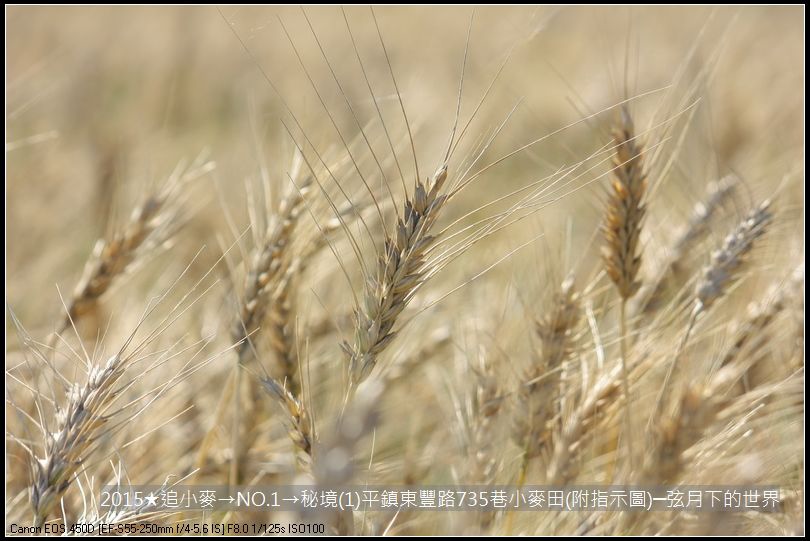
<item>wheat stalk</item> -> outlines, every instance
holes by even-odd
[[[629,380],[627,369],[626,305],[628,300],[635,295],[642,283],[637,279],[641,263],[641,256],[638,252],[642,224],[646,209],[643,201],[647,186],[647,177],[642,159],[642,147],[636,140],[634,124],[627,107],[623,105],[620,110],[620,122],[613,132],[615,146],[614,167],[603,230],[606,245],[602,248],[602,256],[606,272],[614,283],[620,296],[620,344],[625,404],[626,436],[628,451],[628,460],[632,461],[634,456]]]

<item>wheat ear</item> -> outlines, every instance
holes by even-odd
[[[468,477],[474,484],[491,485],[494,480],[498,465],[498,460],[495,452],[496,430],[504,399],[499,381],[492,362],[488,357],[481,357],[480,366],[473,368],[476,383],[474,388],[471,432],[469,436],[469,450]],[[485,532],[491,525],[495,516],[492,511],[481,511],[478,516],[478,527]]]
[[[596,423],[596,419],[601,409],[619,393],[622,373],[621,367],[617,367],[601,377],[584,397],[571,416],[562,419],[559,432],[554,439],[554,445],[546,472],[546,484],[550,486],[564,486],[577,476],[577,470],[575,466],[580,449],[580,443],[584,433]]]
[[[272,215],[261,243],[254,248],[245,280],[240,311],[231,329],[232,340],[237,344],[238,361],[235,374],[233,402],[232,457],[229,478],[232,485],[241,479],[244,459],[249,448],[253,414],[242,415],[240,398],[244,366],[251,358],[254,350],[251,336],[259,330],[269,311],[275,315],[269,328],[281,333],[281,341],[271,331],[271,343],[283,351],[287,351],[284,317],[288,316],[289,302],[289,270],[296,265],[297,258],[290,249],[294,231],[302,214],[306,209],[306,198],[312,192],[313,178],[308,176],[298,187],[294,186],[282,200],[276,213]],[[294,397],[298,392],[296,373],[297,365],[290,355],[274,355],[274,363],[269,372],[282,381],[286,381],[286,388],[292,389]],[[253,384],[248,382],[251,399],[255,404],[255,389]]]
[[[66,408],[58,412],[56,431],[47,434],[44,457],[36,460],[34,464],[34,476],[31,488],[31,501],[34,513],[34,525],[42,525],[52,509],[61,498],[74,479],[82,464],[87,458],[89,449],[98,441],[108,423],[107,411],[117,395],[114,388],[126,366],[126,359],[117,354],[109,358],[106,365],[92,368],[85,384],[71,391]]]
[[[580,316],[579,295],[575,292],[573,279],[569,278],[563,282],[555,296],[548,314],[536,322],[535,328],[540,344],[535,361],[524,373],[515,394],[516,403],[512,436],[523,452],[516,485],[520,490],[525,483],[532,460],[548,449],[552,431],[551,423],[557,412],[560,396],[563,366],[565,362],[572,354],[576,328]],[[505,530],[506,534],[511,536],[514,516],[511,511],[507,514]]]
[[[640,481],[645,484],[656,486],[666,486],[674,482],[683,471],[685,464],[683,458],[684,453],[701,439],[706,429],[714,423],[725,402],[719,395],[717,386],[711,384],[707,387],[697,384],[692,384],[683,389],[671,412],[660,416],[652,430],[652,447],[647,455],[641,471]],[[626,513],[617,524],[618,531],[631,533],[642,528],[650,518],[646,513]]]
[[[744,356],[749,372],[760,361],[759,350],[769,341],[768,329],[772,323],[788,306],[791,296],[799,295],[804,278],[804,265],[800,264],[785,283],[778,284],[765,300],[750,307],[749,312],[746,318],[735,332],[730,344],[726,347],[718,363],[721,368],[727,366]]]
[[[179,200],[183,193],[182,188],[190,181],[213,169],[213,162],[207,162],[186,172],[179,166],[166,182],[160,191],[147,197],[139,206],[134,209],[126,226],[119,232],[106,239],[102,238],[97,241],[69,303],[67,313],[60,326],[58,332],[64,331],[68,326],[94,310],[102,296],[110,289],[117,278],[127,272],[136,261],[142,249],[148,245],[156,246],[166,241],[174,231]]]
[[[273,379],[266,377],[261,380],[264,388],[270,395],[280,403],[287,415],[289,436],[298,451],[298,462],[305,471],[311,471],[313,447],[315,439],[314,425],[303,402],[297,398],[286,388]]]
[[[616,147],[613,161],[614,167],[603,230],[605,245],[602,253],[606,271],[617,288],[620,298],[620,310],[619,325],[623,388],[625,401],[626,438],[628,446],[629,460],[633,460],[632,427],[629,381],[627,370],[627,347],[626,308],[627,302],[640,288],[638,277],[641,261],[639,246],[642,224],[645,213],[644,198],[647,186],[647,177],[642,159],[642,147],[636,140],[633,120],[626,106],[620,108],[620,122],[612,134]]]
[[[550,442],[551,430],[550,422],[555,417],[560,391],[561,376],[563,364],[573,354],[576,328],[581,315],[579,296],[575,290],[573,280],[569,278],[560,286],[560,290],[555,294],[551,308],[547,314],[536,322],[535,329],[540,342],[535,360],[522,376],[516,395],[516,412],[513,430],[513,438],[523,451],[524,457],[519,478],[524,479],[531,459],[540,455]]]
[[[399,217],[394,231],[386,233],[382,252],[378,257],[376,276],[368,278],[365,284],[363,302],[356,309],[354,315],[354,340],[352,344],[344,341],[343,348],[349,359],[350,389],[367,378],[376,364],[379,355],[395,336],[394,327],[396,320],[425,280],[427,251],[435,239],[429,233],[447,199],[441,192],[447,178],[447,168],[443,165],[427,183],[417,180],[413,193],[406,199],[403,215]]]
[[[705,236],[713,219],[717,212],[735,193],[738,183],[737,178],[733,176],[727,176],[709,184],[706,199],[695,204],[687,224],[675,241],[662,269],[648,289],[641,291],[641,313],[649,314],[660,307],[664,296],[671,283],[676,280],[685,273],[683,264],[689,251]]]
[[[720,248],[712,252],[709,264],[704,267],[702,275],[696,286],[694,305],[686,329],[669,366],[651,421],[660,409],[668,394],[670,381],[679,358],[685,347],[698,317],[705,312],[720,298],[724,295],[727,289],[737,277],[741,268],[752,250],[756,240],[764,235],[773,215],[769,212],[770,201],[766,200],[750,212],[724,240]]]
[[[289,269],[295,265],[296,259],[289,249],[295,229],[302,214],[306,209],[306,198],[312,192],[313,184],[312,178],[308,176],[297,188],[293,188],[280,203],[277,213],[273,214],[266,230],[263,241],[254,249],[246,276],[239,315],[231,330],[232,340],[238,344],[237,351],[240,363],[245,363],[251,355],[250,336],[259,329],[268,311],[272,309],[273,300],[286,283]],[[287,378],[292,383],[296,363],[286,366],[286,360],[280,359],[284,368],[279,375],[281,379]]]
[[[772,216],[769,210],[771,201],[767,200],[750,212],[733,232],[726,237],[721,248],[712,253],[710,264],[704,268],[703,275],[697,287],[696,294],[696,310],[702,312],[709,309],[714,303],[719,298],[724,294],[726,289],[738,275],[740,268],[753,247],[756,240],[764,234]]]
[[[668,483],[674,481],[683,468],[681,457],[684,451],[696,443],[701,437],[704,431],[714,420],[719,410],[719,402],[713,398],[711,391],[699,385],[692,385],[686,388],[678,400],[672,414],[660,420],[657,428],[654,446],[648,463],[644,469],[643,481],[653,483]]]

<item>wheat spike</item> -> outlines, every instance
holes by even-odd
[[[182,188],[189,182],[212,170],[214,166],[213,162],[206,162],[184,172],[182,166],[178,167],[158,192],[149,196],[138,206],[134,209],[128,222],[122,230],[105,239],[100,239],[96,242],[91,257],[87,262],[81,279],[77,284],[69,304],[67,313],[58,331],[65,330],[73,322],[94,311],[103,295],[110,289],[117,278],[127,272],[133,266],[143,249],[157,246],[167,241],[176,228],[176,217],[178,210],[179,199],[183,194]]]
[[[553,301],[552,307],[547,315],[536,322],[536,332],[540,341],[540,346],[535,361],[524,373],[516,395],[516,411],[513,437],[525,454],[525,460],[537,457],[548,444],[550,436],[550,421],[555,415],[555,410],[560,391],[562,364],[572,355],[576,327],[580,317],[579,297],[574,288],[573,279],[568,279],[562,284]]]
[[[298,456],[299,463],[305,471],[311,471],[313,443],[315,439],[314,426],[303,402],[298,399],[286,388],[271,378],[266,377],[261,379],[263,387],[274,399],[278,400],[287,414],[288,424],[288,433],[294,445],[300,452]]]
[[[343,348],[349,358],[349,370],[351,382],[355,385],[366,379],[376,364],[378,355],[383,351],[395,336],[394,325],[399,316],[423,282],[426,269],[426,252],[435,239],[429,233],[447,199],[446,195],[440,194],[447,178],[447,168],[443,165],[427,184],[417,181],[413,194],[406,200],[402,217],[398,218],[394,232],[386,235],[383,252],[379,256],[376,276],[367,280],[362,305],[357,307],[354,314],[355,335],[353,344],[344,341]]]
[[[727,176],[715,182],[711,182],[707,190],[707,198],[695,204],[687,224],[677,238],[662,268],[657,274],[654,282],[647,288],[643,288],[641,296],[641,313],[648,314],[658,309],[662,306],[668,289],[678,282],[687,271],[684,264],[689,251],[705,236],[714,217],[723,204],[736,193],[738,182],[737,178],[733,176]]]
[[[704,268],[702,277],[697,286],[696,293],[696,311],[701,312],[707,310],[724,294],[726,289],[736,277],[748,253],[752,250],[755,241],[764,234],[772,218],[769,211],[770,201],[768,199],[756,208],[739,224],[735,230],[726,237],[721,247],[712,253],[710,263]]]
[[[613,175],[603,228],[605,243],[602,253],[606,271],[616,286],[622,299],[630,299],[641,286],[637,278],[642,258],[638,252],[641,227],[645,212],[644,197],[647,185],[647,176],[643,170],[642,147],[636,141],[633,121],[626,107],[621,108],[621,123],[614,131],[613,135],[616,146],[615,150]]]
[[[237,349],[240,363],[248,361],[250,349],[249,338],[261,325],[269,309],[273,299],[280,289],[289,269],[294,266],[296,259],[289,249],[293,233],[305,208],[306,197],[312,192],[313,179],[309,177],[296,188],[293,188],[281,202],[277,213],[272,216],[265,233],[263,242],[254,249],[245,281],[241,309],[231,331],[232,339],[239,344]]]
[[[56,430],[46,436],[45,454],[43,458],[34,460],[34,478],[31,488],[31,501],[34,512],[34,523],[39,525],[43,524],[50,512],[68,488],[87,457],[87,452],[103,433],[109,419],[105,414],[116,397],[115,385],[123,373],[126,366],[126,359],[117,354],[108,359],[106,364],[92,369],[85,384],[70,391],[66,408],[58,412]]]
[[[626,311],[627,302],[639,289],[642,283],[637,279],[641,263],[641,256],[638,252],[642,224],[645,212],[644,198],[647,185],[647,177],[642,159],[642,146],[636,142],[634,123],[627,108],[624,104],[620,109],[620,122],[612,134],[616,145],[613,161],[614,168],[603,231],[606,244],[603,248],[602,255],[606,272],[616,286],[620,297],[619,332],[623,390],[625,401],[625,425],[628,459],[632,461],[634,456],[633,445],[630,387],[627,370],[628,358]]]
[[[699,440],[705,430],[714,420],[719,410],[719,403],[710,392],[699,385],[695,384],[687,387],[677,401],[674,411],[658,421],[657,432],[654,439],[655,443],[644,471],[643,478],[645,482],[666,484],[674,481],[683,469],[682,453]]]
[[[620,367],[616,367],[601,377],[584,397],[571,416],[562,418],[558,434],[555,434],[553,450],[547,467],[545,484],[552,486],[564,486],[577,477],[578,473],[577,465],[580,448],[580,443],[584,434],[595,426],[597,417],[602,409],[611,401],[615,402],[620,390],[622,372]]]

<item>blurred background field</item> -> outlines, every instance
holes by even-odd
[[[110,211],[108,203],[124,190],[137,193],[168,174],[177,162],[209,148],[221,184],[242,191],[245,178],[256,174],[260,157],[279,178],[290,164],[291,146],[279,121],[279,101],[214,7],[8,7],[7,12],[7,201],[9,302],[39,324],[54,316],[53,298],[38,296],[45,305],[33,305],[26,290],[48,291],[56,283],[72,284]],[[689,208],[689,196],[719,174],[742,170],[753,191],[778,184],[781,175],[802,164],[788,163],[802,141],[803,61],[801,7],[698,7],[629,8],[481,7],[472,30],[467,105],[474,103],[512,44],[517,48],[481,117],[484,127],[496,123],[521,98],[522,102],[499,147],[514,147],[618,101],[623,95],[625,51],[629,44],[631,84],[639,92],[665,87],[679,68],[696,74],[718,55],[717,64],[701,92],[701,110],[688,136],[698,159],[681,164],[664,188],[674,207]],[[379,8],[379,18],[408,110],[415,122],[430,123],[423,133],[441,140],[450,128],[470,8]],[[281,15],[345,126],[352,126],[298,8],[224,8],[224,13],[302,121],[326,144],[336,140],[275,17]],[[309,9],[312,21],[348,92],[368,118],[371,111],[368,95],[351,52],[351,44],[338,8]],[[588,130],[570,130],[531,150],[541,172],[582,155]],[[390,100],[392,91],[367,8],[347,9],[357,40],[368,45],[368,60]],[[581,206],[584,231],[592,226],[594,197],[583,195],[571,204]],[[433,140],[420,139],[417,149],[428,159]],[[569,208],[560,205],[545,214],[569,214]],[[639,103],[644,111],[654,106],[655,96]],[[195,222],[210,218],[216,211],[197,214]],[[692,46],[700,51],[683,67]]]

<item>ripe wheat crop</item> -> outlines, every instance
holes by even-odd
[[[16,7],[6,9],[6,533],[116,534],[561,535],[803,534],[804,302],[803,7],[330,6]],[[522,495],[539,489],[696,486],[778,489],[778,509],[632,511],[627,509],[513,509],[489,497],[504,489]],[[423,497],[448,486],[488,495],[487,505],[426,510],[412,505],[300,508],[158,506],[178,488],[217,487],[229,492],[289,486],[327,493],[337,488],[408,488]],[[103,487],[152,486],[151,498],[108,505]]]

